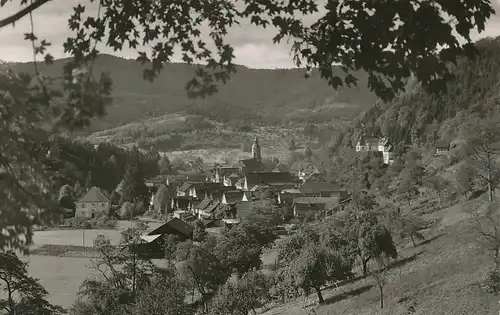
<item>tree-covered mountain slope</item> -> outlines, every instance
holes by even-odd
[[[368,89],[366,83],[366,75],[359,73],[359,87],[334,89],[314,71],[310,77],[305,79],[305,69],[250,69],[240,65],[227,84],[219,87],[219,92],[207,98],[194,100],[188,98],[184,87],[194,74],[194,67],[186,64],[168,64],[157,79],[152,82],[144,80],[142,76],[142,65],[138,62],[108,55],[101,55],[94,64],[93,69],[98,72],[109,72],[113,82],[114,104],[107,108],[107,116],[94,122],[89,131],[102,130],[119,126],[127,123],[161,116],[167,114],[183,112],[205,116],[211,119],[225,122],[235,120],[256,121],[267,120],[271,122],[278,121],[288,114],[301,109],[309,109],[317,107],[338,105],[338,114],[355,115],[375,103],[376,97]],[[40,70],[44,75],[61,76],[65,60],[56,60],[54,64],[49,66],[41,64]],[[19,71],[33,71],[33,65],[29,63],[17,63],[12,66]]]
[[[398,147],[415,144],[432,145],[439,141],[453,141],[459,136],[460,127],[474,116],[485,117],[491,115],[492,111],[498,107],[500,96],[500,37],[483,39],[477,43],[480,54],[475,60],[459,59],[456,65],[450,65],[453,69],[454,78],[447,85],[447,91],[440,94],[428,94],[418,85],[411,86],[406,92],[390,102],[385,103],[379,102],[358,117],[350,127],[335,135],[330,142],[330,146],[338,148],[353,146],[361,134],[368,130],[378,132],[383,136],[389,137],[392,144]]]

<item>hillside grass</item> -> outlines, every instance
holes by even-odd
[[[479,287],[493,263],[492,256],[478,242],[473,223],[467,211],[469,205],[460,203],[427,214],[425,219],[437,221],[436,227],[426,232],[426,239],[415,248],[409,244],[405,244],[399,252],[401,256],[399,266],[391,269],[387,278],[388,283],[384,288],[384,309],[380,309],[379,292],[375,280],[370,276],[338,288],[327,288],[323,290],[325,305],[316,306],[317,297],[313,294],[308,297],[309,303],[305,302],[303,298],[275,307],[262,314],[269,315],[303,315],[314,309],[318,315],[341,315],[403,315],[407,311],[410,298],[414,297],[417,301],[416,314],[426,315],[473,314],[497,314],[500,309],[498,302],[500,297],[485,292]]]

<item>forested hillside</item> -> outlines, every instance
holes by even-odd
[[[108,55],[101,55],[94,64],[94,71],[109,72],[113,81],[114,105],[107,109],[108,114],[94,123],[88,131],[101,130],[119,126],[131,122],[160,116],[165,114],[183,112],[204,116],[213,120],[224,122],[237,120],[254,121],[268,120],[272,122],[281,120],[285,115],[304,108],[308,109],[325,106],[333,107],[336,115],[355,116],[375,102],[376,98],[366,87],[366,77],[362,74],[358,74],[359,82],[358,87],[335,90],[331,87],[314,71],[309,79],[304,79],[305,69],[250,69],[240,65],[228,84],[220,87],[219,93],[205,99],[192,100],[187,97],[184,85],[193,77],[195,67],[184,64],[168,64],[157,79],[153,83],[142,79],[141,64],[134,60],[128,60]],[[40,70],[42,74],[60,77],[65,60],[57,60],[51,66],[41,65]],[[12,65],[19,71],[33,71],[33,66],[29,63]]]
[[[391,142],[399,149],[407,145],[419,144],[426,146],[432,146],[438,141],[454,141],[459,135],[460,127],[474,116],[482,117],[487,115],[498,106],[500,93],[500,38],[482,40],[477,43],[481,54],[473,61],[463,59],[458,61],[453,71],[455,78],[448,83],[446,92],[437,95],[424,92],[419,85],[415,85],[404,94],[387,103],[378,103],[354,121],[353,125],[342,132],[335,135],[332,139],[330,148],[342,149],[348,147],[352,148],[360,134],[369,129],[389,137]]]

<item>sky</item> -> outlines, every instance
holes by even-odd
[[[234,47],[235,63],[254,68],[290,68],[294,67],[289,45],[285,43],[273,44],[272,39],[276,32],[271,28],[263,29],[247,24],[242,24],[231,29],[226,40]],[[89,4],[89,1],[73,0],[53,0],[44,5],[33,14],[36,35],[41,39],[46,39],[54,45],[49,52],[56,58],[64,57],[62,43],[71,33],[67,26],[67,20],[72,12],[72,7],[77,3]],[[30,31],[30,24],[29,17],[27,16],[17,22],[14,27],[10,26],[0,29],[0,61],[31,61],[33,55],[30,42],[24,40],[23,34]],[[485,37],[495,37],[500,35],[500,0],[492,0],[494,6],[499,13],[488,22],[486,29],[483,33],[474,35],[474,39]],[[0,9],[0,20],[19,10],[19,0],[15,0]],[[136,58],[136,52],[126,49],[115,54],[112,50],[100,48],[101,52],[110,53],[127,58]],[[95,7],[91,7],[88,13],[96,13]],[[179,61],[178,56],[174,56],[174,61]]]

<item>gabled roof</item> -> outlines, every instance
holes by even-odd
[[[158,186],[163,183],[166,183],[168,176],[164,175],[158,175],[156,176],[145,180],[145,184],[148,186]]]
[[[359,138],[358,143],[360,145],[378,146],[380,142],[380,138],[376,136],[370,136],[364,135]]]
[[[435,146],[436,148],[449,149],[450,143],[450,142],[442,140],[440,141],[438,141]]]
[[[214,203],[210,205],[203,209],[201,210],[206,213],[211,213],[218,209],[218,208],[220,205],[220,203],[218,202],[214,202]]]
[[[261,160],[255,158],[251,158],[249,159],[241,160],[237,163],[247,169],[246,171],[263,171],[267,169],[267,168],[264,163],[263,164]]]
[[[209,206],[212,202],[213,201],[209,198],[205,198],[194,208],[201,210],[203,210]]]
[[[163,234],[166,227],[170,228],[179,232],[187,237],[191,236],[194,229],[193,227],[181,220],[177,218],[174,218],[152,231],[147,234],[150,235],[154,235]]]
[[[311,182],[306,181],[305,183],[300,186],[300,191],[305,194],[312,193],[330,192],[339,191],[341,190],[340,186],[336,184],[325,182],[315,182],[311,181]]]
[[[248,189],[256,185],[274,184],[281,183],[285,184],[288,183],[296,183],[300,181],[289,172],[253,172],[251,173],[247,173],[245,177],[246,183],[247,181]]]
[[[159,234],[155,234],[157,235],[141,235],[141,239],[146,243],[151,243],[163,235]]]
[[[294,209],[300,211],[318,211],[325,210],[325,204],[310,204],[302,203],[298,203],[293,205]]]
[[[225,176],[229,174],[239,173],[239,168],[235,167],[220,167],[215,170],[219,172],[219,176]]]
[[[273,172],[289,172],[289,168],[285,165],[281,163],[278,163],[272,171]]]
[[[194,183],[184,182],[184,183],[176,189],[179,191],[185,192],[190,189],[193,184]]]
[[[283,194],[293,194],[297,195],[298,194],[302,194],[302,191],[299,189],[294,188],[290,189],[285,189],[280,192]]]
[[[247,200],[251,200],[252,198],[252,192],[248,191],[244,191],[243,194],[247,199]],[[242,197],[243,199],[243,196]]]
[[[81,198],[78,201],[78,203],[83,203],[102,202],[110,202],[108,198],[96,187],[94,186]]]
[[[224,192],[225,199],[227,204],[233,204],[241,201],[243,196],[243,192],[238,190],[234,190],[236,191],[228,191]]]
[[[294,205],[299,204],[307,204],[322,205],[327,208],[333,207],[339,204],[339,198],[337,197],[298,197],[293,199],[293,203]]]

